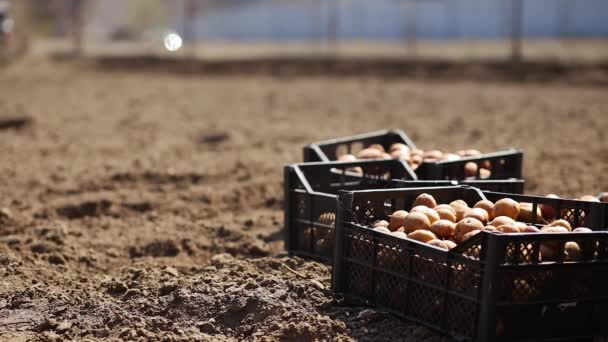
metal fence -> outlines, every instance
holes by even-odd
[[[125,49],[161,52],[166,45],[167,34],[172,33],[178,36],[184,49],[204,57],[241,56],[265,54],[331,54],[339,56],[359,55],[446,58],[552,58],[586,60],[605,60],[608,56],[608,47],[602,40],[608,38],[608,21],[604,18],[608,10],[608,1],[604,0],[324,0],[53,0],[54,6],[50,11],[52,34],[64,35],[70,32],[84,32],[81,37],[77,34],[74,45],[82,44],[89,52],[116,51]],[[33,1],[40,6],[48,1]]]

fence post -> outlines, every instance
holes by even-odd
[[[521,61],[522,55],[522,28],[523,6],[522,0],[512,0],[511,5],[512,3],[511,10],[512,10],[511,17],[511,61],[516,63]]]
[[[417,53],[417,22],[416,18],[417,0],[406,0],[406,34],[407,48],[407,52],[410,58],[416,57]]]

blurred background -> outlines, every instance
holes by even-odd
[[[589,62],[604,61],[608,56],[608,45],[605,40],[608,36],[608,1],[602,0],[375,0],[106,0],[12,0],[16,30],[27,36],[33,53],[69,51],[84,55],[164,54],[169,53],[213,59],[283,56],[301,57],[307,56],[459,59],[496,59],[525,60],[548,59],[564,61]]]

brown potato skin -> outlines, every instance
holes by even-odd
[[[414,207],[419,205],[423,205],[427,207],[432,209],[436,207],[437,205],[436,201],[432,195],[425,193],[419,195],[416,199],[413,204]]]
[[[436,210],[441,220],[446,220],[450,221],[454,223],[456,222],[456,215],[454,210],[449,210],[445,208],[440,208]]]
[[[373,229],[375,231],[381,232],[387,234],[391,234],[391,232],[388,228],[380,226],[378,226]]]
[[[454,236],[455,232],[455,223],[452,222],[448,220],[441,220],[434,222],[430,227],[430,231],[432,232],[440,238],[444,239],[447,238]]]
[[[431,231],[427,230],[417,230],[413,232],[409,234],[408,233],[408,238],[422,242],[426,243],[437,238]]]
[[[390,223],[385,220],[381,220],[374,222],[374,227],[387,227],[388,229],[389,224]]]
[[[407,238],[407,234],[405,232],[401,231],[394,231],[396,232],[392,232],[392,235],[400,238],[405,239]]]
[[[457,200],[452,202],[451,201],[450,205],[454,210],[456,214],[456,222],[461,221],[469,208],[466,202],[465,202],[461,200]]]
[[[461,243],[464,235],[474,230],[482,230],[484,226],[479,220],[472,218],[465,218],[457,223],[455,229],[455,233],[454,237],[457,242]]]
[[[498,227],[497,226],[497,230],[504,233],[517,233],[521,232],[520,228],[515,225],[502,225]]]
[[[564,248],[565,260],[568,261],[576,261],[580,259],[581,255],[581,249],[577,242],[569,241],[565,243]]]
[[[579,198],[579,200],[593,202],[600,202],[600,201],[597,197],[590,195],[584,195]]]
[[[526,226],[525,228],[521,229],[520,229],[522,233],[536,233],[540,232],[540,229],[536,227],[532,226]]]
[[[402,143],[393,143],[389,148],[389,152],[392,152],[396,150],[405,150],[409,152],[411,149],[406,145]]]
[[[573,230],[572,229],[570,223],[564,220],[560,219],[550,223],[550,224],[547,225],[551,227],[558,226],[560,226],[565,228],[569,231]]]
[[[342,155],[336,159],[339,161],[356,161],[357,159],[354,155],[350,154],[344,154],[346,155]]]
[[[450,250],[456,247],[458,245],[453,241],[449,240],[445,240],[443,241],[448,248]]]
[[[439,204],[434,208],[435,210],[444,209],[451,211],[455,216],[456,214],[456,212],[452,206],[448,204]]]
[[[373,148],[368,148],[361,150],[357,155],[358,160],[359,159],[379,159],[383,158],[383,151]]]
[[[481,232],[481,230],[474,230],[465,234],[462,238],[462,242],[464,242],[468,240],[468,239]]]
[[[486,210],[479,208],[473,208],[468,210],[466,214],[465,213],[464,218],[471,217],[476,219],[480,221],[485,225],[487,224],[489,219],[489,215]]]
[[[494,203],[488,200],[481,200],[474,205],[474,208],[479,208],[483,209],[488,213],[489,217],[490,220],[494,219],[493,213]]]
[[[499,217],[495,217],[489,224],[495,227],[498,227],[502,225],[515,225],[516,221],[510,218],[511,217],[503,216],[497,216]]]
[[[519,203],[509,198],[503,198],[496,202],[493,209],[493,217],[506,216],[511,218],[514,220],[516,220],[519,214],[520,209],[519,207]]]
[[[540,207],[543,218],[546,220],[554,219],[557,215],[556,209],[550,205],[549,205],[542,204],[538,206]],[[549,198],[560,198],[556,195],[554,194],[550,194],[545,197]]]
[[[437,247],[447,250],[449,249],[447,245],[444,241],[438,239],[434,239],[429,241],[428,240],[427,244]]]
[[[417,212],[413,212],[408,214],[405,219],[403,227],[405,232],[409,234],[417,230],[429,230],[431,224],[429,218],[425,214]]]
[[[389,230],[394,231],[403,226],[404,224],[405,218],[408,214],[408,212],[404,210],[397,210],[390,215],[388,227]]]
[[[520,210],[519,214],[517,218],[518,221],[522,221],[528,223],[541,223],[542,221],[542,212],[539,205],[538,207],[537,205],[536,216],[536,220],[533,220],[533,204],[531,203],[522,202],[521,204],[520,202]]]
[[[379,144],[373,144],[368,147],[370,149],[374,149],[378,150],[382,152],[386,152],[383,146]]]

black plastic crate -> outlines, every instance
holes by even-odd
[[[351,153],[355,154],[364,148],[374,144],[380,144],[387,150],[393,143],[402,143],[413,149],[417,148],[412,141],[402,130],[383,130],[374,132],[341,138],[327,140],[320,142],[311,144],[304,147],[304,162],[335,161],[338,155],[347,154]]]
[[[506,151],[487,153],[471,157],[464,157],[458,160],[451,161],[423,162],[415,172],[419,180],[465,180],[465,165],[470,162],[477,165],[477,174],[470,177],[477,179],[507,179],[511,178],[522,179],[523,151],[512,149]],[[413,149],[417,148],[410,138],[401,130],[385,130],[342,138],[328,140],[311,144],[304,147],[304,162],[329,161],[336,160],[338,155],[350,153],[355,154],[362,149],[373,144],[380,144],[387,150],[393,143],[402,143]],[[482,177],[480,174],[482,168],[491,169],[491,175]]]
[[[532,203],[532,217],[531,221],[525,223],[543,223],[542,218],[537,216],[537,209],[540,205],[544,205],[552,207],[556,214],[556,219],[562,219],[568,221],[571,225],[573,229],[577,227],[586,227],[596,231],[608,229],[608,203],[593,202],[569,199],[553,198],[500,192],[484,191],[484,195],[490,201],[495,202],[503,198],[512,198],[514,201]]]
[[[478,190],[464,187],[354,191],[340,191],[337,219],[335,256],[332,279],[332,289],[349,301],[363,302],[425,325],[441,333],[463,340],[493,341],[498,340],[587,340],[595,337],[608,335],[608,329],[604,323],[608,302],[608,293],[604,290],[608,284],[608,232],[556,234],[544,233],[506,234],[481,232],[448,252],[413,240],[400,238],[372,230],[368,224],[378,219],[387,219],[387,213],[400,209],[409,210],[415,198],[422,192],[431,193],[441,204],[460,198],[471,204],[484,197]],[[578,242],[581,252],[575,259],[567,260],[563,254],[567,242]],[[553,247],[557,256],[550,260],[541,260],[540,250],[543,245]]]
[[[342,190],[357,190],[389,187],[393,179],[414,179],[415,175],[406,163],[395,160],[377,160],[373,161],[305,163],[289,165],[284,168],[284,192],[285,248],[292,254],[331,262],[335,238],[335,218],[337,199],[337,191]]]
[[[449,180],[441,180],[437,181],[427,180],[418,180],[414,181],[402,180],[394,180],[392,188],[397,188],[401,187],[405,188],[420,187],[430,187],[447,186],[464,185],[474,187],[482,190],[500,192],[519,194],[523,194],[525,182],[523,179],[509,179],[505,180],[463,180],[459,181]]]

